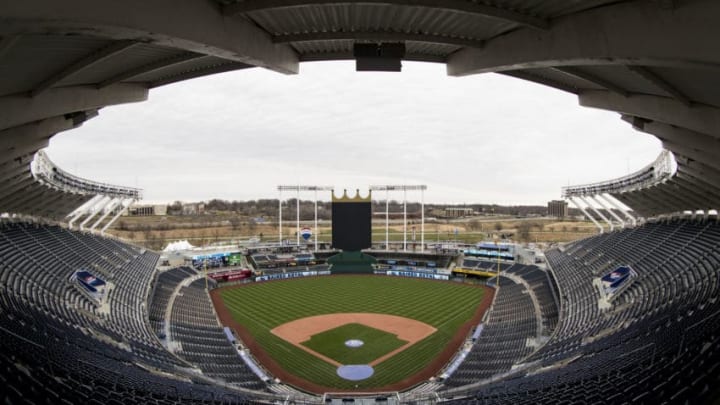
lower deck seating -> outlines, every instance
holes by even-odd
[[[250,389],[263,389],[264,384],[244,363],[233,344],[229,342],[223,330],[218,323],[209,297],[205,287],[205,279],[198,279],[186,287],[182,287],[173,303],[170,328],[172,341],[180,343],[181,348],[177,353],[182,357],[202,370],[204,374],[219,379]]]
[[[446,387],[455,387],[478,381],[509,370],[514,363],[531,353],[533,349],[527,344],[529,339],[536,337],[537,325],[537,320],[534,306],[526,289],[522,284],[517,284],[507,277],[500,277],[500,286],[496,293],[495,301],[488,320],[484,323],[482,332],[463,362],[450,378],[445,381]]]

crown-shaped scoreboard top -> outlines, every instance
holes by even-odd
[[[332,192],[332,202],[371,202],[371,196],[373,192],[369,191],[367,197],[362,197],[360,194],[359,189],[356,189],[356,193],[354,197],[349,197],[347,193],[347,189],[344,189],[341,197],[336,197],[334,190]]]

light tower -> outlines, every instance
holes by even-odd
[[[418,190],[421,192],[421,251],[424,251],[424,192],[428,187],[425,185],[370,185],[370,191],[386,191],[385,231],[386,241],[386,249],[389,249],[389,191],[403,191],[403,251],[407,251],[407,190],[413,191]]]
[[[317,218],[318,212],[317,204],[318,200],[317,193],[319,191],[332,191],[334,188],[327,186],[305,185],[279,185],[277,188],[279,192],[279,213],[278,217],[279,231],[279,244],[282,245],[282,191],[296,191],[296,242],[299,247],[300,243],[300,228],[299,211],[300,191],[314,191],[314,226],[315,244],[314,248],[316,252],[318,248],[318,222]]]

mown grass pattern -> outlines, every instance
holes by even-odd
[[[420,371],[441,352],[460,326],[471,318],[482,299],[484,291],[468,285],[436,282],[427,280],[380,276],[325,276],[276,282],[261,283],[221,291],[222,298],[235,320],[246,328],[270,356],[289,372],[314,383],[339,389],[366,388],[376,388],[394,383]],[[373,376],[365,380],[352,382],[337,376],[335,367],[326,362],[272,334],[270,330],[289,321],[315,315],[353,312],[378,313],[401,316],[424,322],[438,329],[435,333],[378,365]]]
[[[406,344],[406,341],[399,339],[396,335],[360,324],[350,323],[312,336],[308,341],[301,344],[344,365],[361,365],[368,364],[374,360]],[[351,339],[360,339],[364,344],[359,347],[347,347],[345,342]]]

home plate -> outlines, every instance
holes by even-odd
[[[374,374],[374,368],[368,365],[344,365],[337,368],[337,375],[344,379],[352,381],[357,381],[366,379],[370,377]]]

